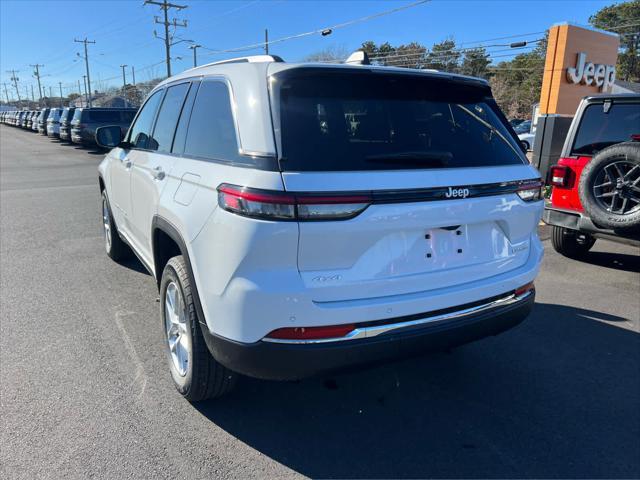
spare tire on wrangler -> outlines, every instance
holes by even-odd
[[[602,228],[612,229],[620,233],[632,233],[640,230],[640,143],[634,142],[624,142],[604,149],[595,155],[582,172],[579,183],[579,194],[582,205],[585,211],[596,225]]]

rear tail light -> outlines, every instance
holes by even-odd
[[[348,324],[344,325],[338,325],[318,327],[297,327],[281,328],[273,331],[267,335],[267,338],[289,340],[306,340],[329,339],[344,337],[356,328],[354,324]]]
[[[524,285],[518,288],[514,292],[516,296],[520,296],[530,291],[535,290],[535,286],[533,281],[529,283]]]
[[[548,182],[552,187],[568,188],[572,188],[572,173],[571,169],[565,166],[559,165],[555,165],[550,167],[548,175]]]
[[[520,186],[517,192],[518,196],[524,201],[528,202],[540,200],[542,197],[542,187],[543,185],[541,181],[524,184]]]
[[[248,217],[275,220],[317,221],[324,220],[343,220],[355,217],[367,208],[372,203],[372,196],[365,194],[361,195],[345,194],[328,195],[324,194],[320,195],[308,193],[294,193],[253,189],[227,184],[223,184],[218,187],[218,201],[220,206],[227,211]]]

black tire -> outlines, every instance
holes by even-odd
[[[576,259],[583,258],[595,243],[596,239],[590,235],[573,230],[553,225],[551,239],[553,248],[562,255],[569,258]]]
[[[105,189],[102,192],[102,206],[103,230],[105,249],[108,256],[115,261],[119,261],[128,258],[131,252],[128,246],[120,237],[112,213],[107,195]],[[108,236],[108,235],[110,235],[110,242]]]
[[[237,374],[228,369],[216,361],[209,352],[202,334],[185,261],[182,256],[175,256],[169,260],[163,271],[160,288],[160,302],[164,344],[170,371],[175,387],[182,396],[190,402],[194,402],[223,396],[232,390],[237,380]],[[168,286],[173,283],[180,290],[186,328],[183,335],[187,334],[190,350],[185,374],[181,374],[173,360],[169,345],[165,304]]]
[[[530,145],[528,141],[522,140],[520,142],[523,148],[528,152],[530,149]]]
[[[604,149],[597,154],[593,158],[585,167],[581,175],[579,185],[579,196],[585,212],[598,227],[610,229],[622,233],[632,233],[640,230],[640,143],[632,142],[625,142]]]

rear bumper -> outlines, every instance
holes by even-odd
[[[70,134],[71,140],[74,143],[85,145],[95,144],[95,140],[91,135],[86,132],[82,131],[76,131],[72,129]]]
[[[591,219],[580,212],[549,207],[545,207],[543,214],[542,219],[546,224],[578,231],[592,235],[598,238],[603,238],[621,243],[636,245],[640,245],[640,238],[633,236],[621,235],[612,230],[600,228],[593,223]]]
[[[249,344],[237,342],[213,335],[203,324],[202,329],[209,349],[216,360],[232,370],[251,377],[274,380],[293,380],[342,370],[379,364],[436,351],[445,350],[489,336],[496,335],[521,323],[531,311],[535,298],[535,291],[530,291],[510,303],[442,321],[427,322],[415,327],[403,328],[370,338],[322,343],[293,344],[264,341]],[[438,312],[425,313],[426,319],[436,316]],[[460,312],[467,307],[461,305]]]

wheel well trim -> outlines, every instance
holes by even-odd
[[[155,240],[155,235],[156,231],[161,231],[172,239],[177,245],[180,252],[184,259],[192,291],[198,319],[203,328],[208,329],[197,286],[186,244],[178,230],[173,224],[166,219],[158,215],[153,216],[151,231],[152,233],[152,249],[155,273],[158,290],[160,287],[162,272],[158,267]]]

